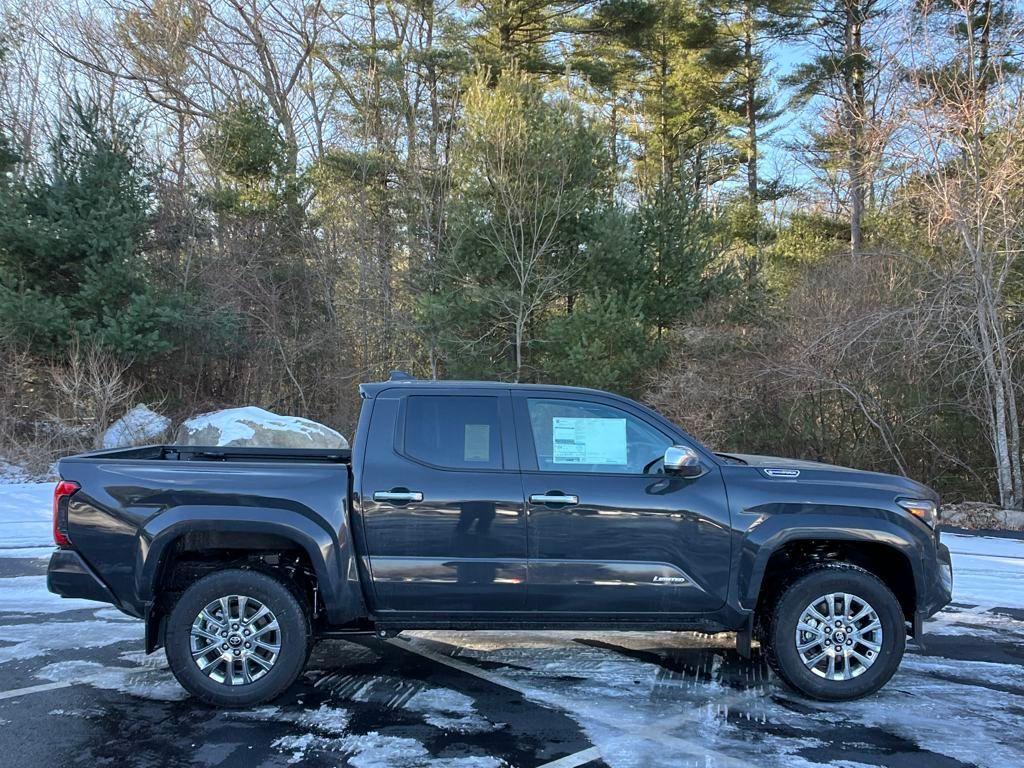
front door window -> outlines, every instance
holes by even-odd
[[[625,411],[603,404],[577,400],[531,398],[527,401],[538,470],[549,472],[580,472],[640,475],[661,457],[673,441],[656,429]]]

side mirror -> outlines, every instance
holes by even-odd
[[[692,449],[686,446],[674,445],[666,449],[663,462],[665,473],[690,478],[703,474],[704,470],[701,464],[699,455]]]

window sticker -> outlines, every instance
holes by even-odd
[[[553,442],[552,461],[556,464],[585,464],[616,465],[623,466],[627,464],[626,419],[552,417],[552,438]]]
[[[468,462],[490,462],[489,452],[490,444],[490,424],[465,424],[464,431],[464,460]]]

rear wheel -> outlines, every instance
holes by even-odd
[[[901,607],[895,596],[877,577],[862,569],[848,565],[818,567],[800,577],[782,591],[769,620],[766,651],[769,663],[781,679],[799,692],[816,699],[838,701],[858,698],[877,691],[892,677],[903,656],[906,640],[906,624]]]
[[[266,574],[250,570],[230,569],[204,577],[184,592],[169,616],[166,633],[166,653],[171,670],[181,685],[199,699],[218,706],[241,707],[267,702],[278,696],[296,680],[305,665],[311,642],[308,618],[295,594],[285,584]]]

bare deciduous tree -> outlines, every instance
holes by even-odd
[[[1015,376],[1021,336],[1021,308],[1013,294],[1020,286],[1024,234],[1024,94],[1020,82],[1009,77],[1007,56],[992,55],[992,50],[1016,50],[1024,40],[1019,24],[997,28],[991,15],[980,15],[975,0],[952,0],[943,6],[928,1],[923,5],[922,32],[914,37],[910,50],[913,76],[908,79],[906,120],[915,141],[902,149],[915,160],[922,181],[919,204],[926,217],[926,235],[940,257],[932,266],[936,276],[932,303],[936,322],[944,331],[949,358],[965,363],[962,381],[967,402],[982,420],[991,445],[1001,503],[1005,508],[1020,509],[1024,503],[1019,406],[1021,387]],[[940,23],[928,24],[940,12],[944,17]]]

